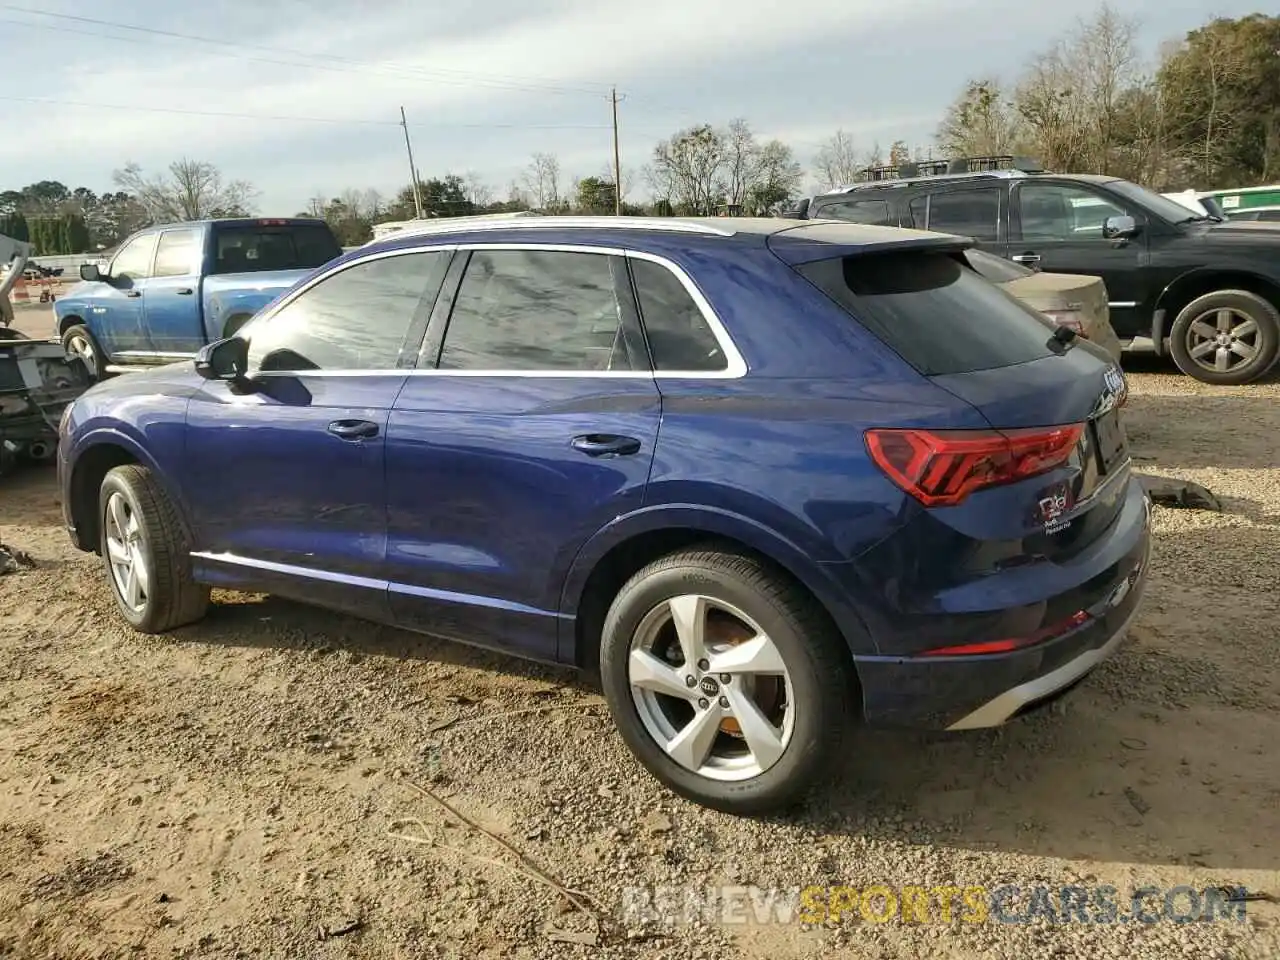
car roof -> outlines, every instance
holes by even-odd
[[[942,186],[982,181],[991,182],[1035,182],[1045,180],[1068,181],[1100,184],[1114,182],[1121,179],[1113,176],[1090,174],[1064,174],[1049,172],[1030,173],[1014,170],[998,170],[932,175],[855,183],[815,195],[811,199],[811,203],[833,199],[861,197],[885,191],[901,190],[935,184]]]
[[[853,223],[836,219],[738,218],[719,217],[685,218],[592,216],[548,216],[544,217],[483,221],[469,220],[452,225],[443,219],[429,229],[416,229],[407,235],[396,234],[360,247],[351,256],[457,242],[583,243],[604,246],[614,243],[635,247],[651,243],[740,244],[762,247],[776,237],[797,242],[874,250],[897,245],[912,246],[964,243],[961,238],[915,230]]]

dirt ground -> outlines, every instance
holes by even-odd
[[[810,927],[698,922],[673,927],[642,925],[620,913],[624,887],[643,884],[886,885],[1110,884],[1116,887],[1235,884],[1280,894],[1280,695],[1276,587],[1280,553],[1280,384],[1212,390],[1149,362],[1135,367],[1127,422],[1140,469],[1200,481],[1224,499],[1223,514],[1157,508],[1154,582],[1130,643],[1056,708],[994,732],[948,738],[864,732],[840,763],[835,782],[803,812],[762,822],[736,819],[687,805],[660,790],[627,755],[594,688],[574,675],[366,624],[280,600],[221,592],[208,621],[160,639],[130,633],[114,613],[98,558],[73,551],[61,527],[53,470],[32,467],[0,481],[0,541],[30,553],[35,567],[0,577],[0,958],[550,957],[797,958],[1273,957],[1280,954],[1280,907],[1250,902],[1245,922],[1086,925],[840,922]],[[554,886],[577,891],[575,908]]]

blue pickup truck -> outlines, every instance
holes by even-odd
[[[80,356],[95,377],[193,358],[201,346],[231,335],[256,312],[308,273],[341,254],[341,247],[324,221],[316,219],[223,219],[154,226],[132,235],[120,247],[106,267],[88,263],[79,269],[82,282],[54,303],[59,334],[68,354]]]

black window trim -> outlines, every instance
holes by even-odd
[[[414,254],[441,252],[451,254],[451,261],[445,271],[442,286],[435,291],[423,290],[412,321],[401,344],[397,366],[383,369],[367,369],[361,368],[293,371],[288,370],[268,371],[250,369],[247,374],[253,378],[371,377],[390,376],[404,377],[417,371],[415,365],[421,349],[423,339],[436,306],[443,297],[443,291],[449,288],[449,278],[459,259],[453,246],[417,247],[383,251],[324,268],[324,272],[311,278],[307,283],[291,292],[268,310],[256,316],[235,335],[242,338],[249,336],[254,328],[269,325],[278,313],[320,284],[343,272],[375,261]]]
[[[1028,241],[1023,239],[1021,217],[1021,189],[1027,186],[1052,186],[1062,188],[1073,188],[1107,202],[1124,211],[1142,228],[1148,227],[1150,219],[1145,212],[1136,209],[1134,205],[1089,183],[1038,176],[1032,179],[1014,182],[1009,193],[1008,228],[1008,242],[1015,243],[1035,242],[1039,247],[1048,244],[1081,243],[1104,243],[1115,246],[1118,242],[1100,236],[1063,239],[1039,239]]]

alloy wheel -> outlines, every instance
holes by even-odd
[[[150,566],[138,516],[125,496],[118,492],[112,492],[105,508],[106,546],[113,582],[121,601],[135,614],[143,611],[149,598],[150,588]]]
[[[72,356],[80,358],[86,366],[91,376],[96,378],[98,374],[96,367],[96,360],[93,348],[86,337],[77,334],[68,339],[66,346],[67,353]]]
[[[1255,360],[1262,346],[1260,327],[1256,320],[1240,310],[1227,307],[1211,309],[1195,318],[1187,328],[1186,341],[1187,352],[1194,362],[1204,369],[1218,373],[1230,372]]]
[[[772,639],[746,613],[725,602],[703,595],[685,594],[660,603],[646,614],[633,635],[626,665],[633,703],[647,732],[675,763],[708,779],[734,781],[754,778],[773,766],[786,751],[794,729],[795,709],[791,680],[782,655]]]

